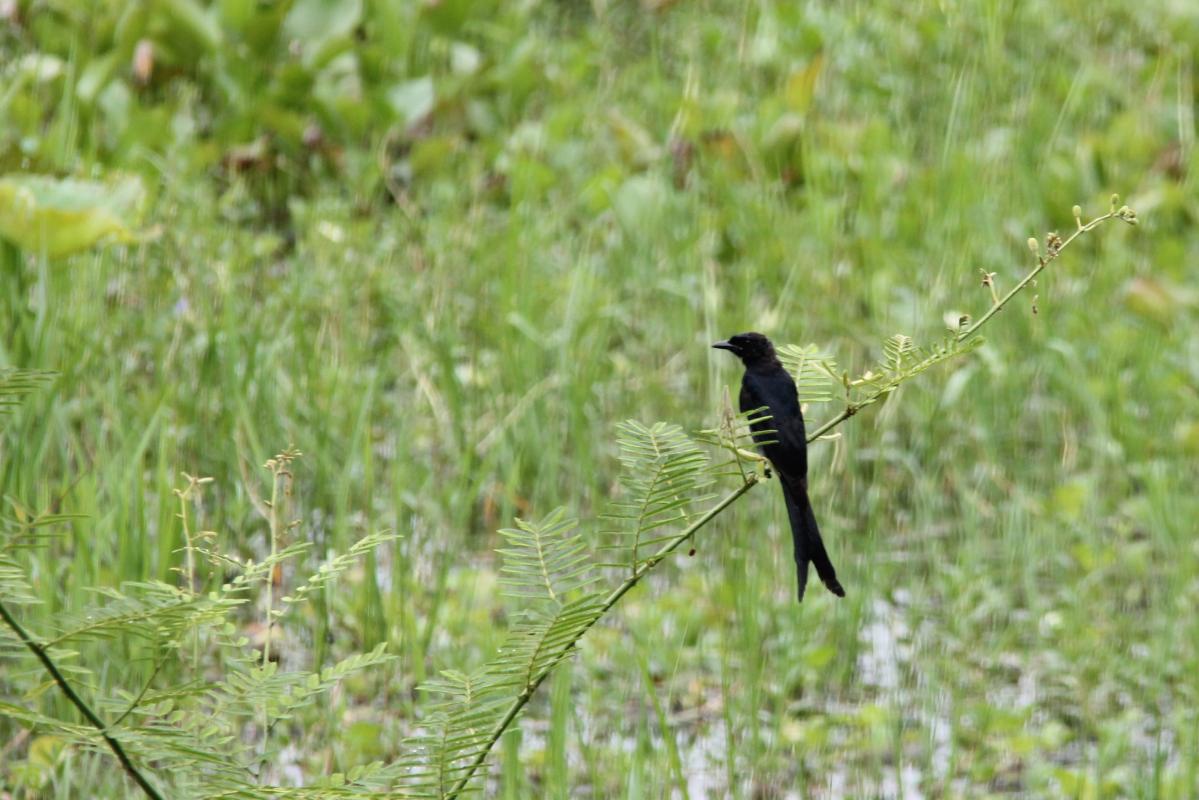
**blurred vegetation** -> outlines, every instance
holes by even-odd
[[[1196,539],[1199,420],[1194,149],[1199,6],[1176,0],[958,3],[726,1],[263,0],[0,0],[0,175],[21,183],[34,174],[146,189],[137,242],[62,258],[43,239],[1,245],[0,365],[57,370],[57,379],[11,415],[0,442],[0,490],[13,523],[34,512],[79,514],[49,548],[23,555],[40,605],[23,609],[32,629],[93,599],[84,587],[155,578],[177,583],[184,537],[175,490],[187,474],[213,477],[198,511],[224,551],[262,559],[271,541],[248,492],[258,465],[291,442],[308,454],[295,470],[296,502],[316,562],[383,527],[402,534],[345,576],[281,633],[281,663],[315,670],[386,642],[396,661],[355,678],[289,727],[297,745],[279,780],[310,780],[375,759],[393,760],[423,707],[412,687],[443,668],[469,671],[495,650],[513,609],[499,594],[494,529],[567,503],[586,516],[608,501],[618,466],[612,424],[628,417],[710,427],[735,370],[706,346],[738,330],[758,328],[780,341],[817,342],[852,371],[876,361],[878,340],[897,332],[932,341],[950,318],[989,306],[980,268],[1008,289],[1028,266],[1026,238],[1073,227],[1072,204],[1100,214],[1116,190],[1140,213],[1143,227],[1088,237],[1037,282],[1035,306],[1013,304],[976,355],[908,386],[813,452],[812,496],[850,597],[794,604],[784,515],[773,491],[758,491],[695,543],[697,552],[639,587],[502,743],[492,789],[501,796],[960,796],[1193,797],[1199,790],[1199,546]],[[125,796],[110,757],[73,749],[0,718],[0,788],[17,797]],[[135,694],[155,673],[134,643],[78,646],[95,698]],[[32,664],[2,652],[0,701],[69,713]]]

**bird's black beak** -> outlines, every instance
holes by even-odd
[[[736,353],[737,347],[728,341],[718,341],[712,345],[712,348],[727,350]]]

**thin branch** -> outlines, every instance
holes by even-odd
[[[1109,220],[1117,218],[1135,225],[1135,215],[1126,206],[1118,210],[1114,209],[1108,213],[1097,218],[1084,225],[1080,223],[1077,229],[1067,238],[1056,245],[1049,247],[1045,255],[1038,255],[1038,265],[1005,295],[993,304],[991,308],[959,335],[958,340],[964,341],[972,337],[1014,297],[1022,291],[1053,261],[1073,242],[1083,234],[1092,230]]]
[[[64,631],[51,639],[43,640],[42,647],[48,650],[58,646],[70,639],[88,634],[100,629],[116,627],[130,629],[138,623],[153,619],[167,612],[171,612],[187,608],[195,603],[195,600],[189,599],[168,605],[153,607],[147,610],[101,618],[94,622]]]
[[[273,459],[266,464],[272,471],[272,487],[271,498],[268,505],[269,513],[269,558],[272,562],[276,559],[280,535],[279,491],[283,466],[278,466],[277,459]],[[273,622],[274,577],[272,568],[272,574],[268,574],[265,586],[265,618],[266,624],[261,666],[264,670],[270,662],[271,638]]]
[[[725,497],[687,528],[669,540],[650,557],[646,559],[638,570],[627,578],[609,594],[600,607],[599,613],[585,626],[561,649],[559,654],[514,700],[493,730],[487,741],[467,767],[465,772],[446,796],[446,800],[455,800],[467,786],[472,777],[485,760],[495,744],[558,664],[568,656],[582,637],[628,592],[637,585],[648,572],[759,482],[758,475],[750,472],[742,485]]]
[[[107,727],[87,704],[72,688],[49,655],[44,647],[34,640],[31,636],[12,615],[4,604],[0,601],[0,617],[17,635],[25,645],[38,659],[67,698],[100,734],[122,765],[125,770],[146,795],[154,800],[164,800],[163,796],[153,787],[132,762],[119,741],[109,735]]]
[[[293,477],[289,465],[303,454],[298,450],[290,446],[263,465],[272,473],[271,499],[267,507],[270,537],[268,562],[272,565],[265,578],[265,627],[261,669],[265,671],[270,663],[272,632],[275,616],[273,605],[274,597],[274,571],[280,568],[277,562],[282,535],[285,528],[280,507],[291,494],[291,482]],[[269,717],[268,703],[264,697],[261,705],[262,725],[261,760],[257,776],[260,782],[266,771],[270,737],[274,729],[274,722]]]
[[[139,693],[128,706],[124,712],[111,724],[110,728],[115,728],[121,725],[126,718],[139,706],[152,685],[159,672],[165,663],[166,659],[165,655],[155,662],[154,668],[150,676]]]
[[[1079,219],[1077,229],[1066,239],[1049,246],[1045,255],[1037,254],[1038,264],[1007,293],[999,299],[977,320],[957,335],[957,342],[964,342],[974,337],[984,325],[1003,309],[1014,297],[1028,287],[1045,268],[1053,261],[1072,243],[1083,234],[1112,219],[1118,219],[1132,225],[1137,224],[1136,214],[1126,206],[1116,209],[1117,197],[1113,196],[1112,211],[1084,224]],[[807,435],[807,442],[814,442],[867,406],[875,404],[892,391],[901,380],[888,384],[865,398],[855,402],[848,402],[840,412]]]

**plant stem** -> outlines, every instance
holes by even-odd
[[[1115,219],[1130,220],[1119,211],[1113,210],[1084,224],[1079,224],[1078,229],[1058,245],[1043,256],[1038,256],[1038,264],[1008,292],[994,303],[981,317],[960,333],[957,338],[959,342],[963,342],[975,336],[982,327],[1009,303],[1015,296],[1028,287],[1035,279],[1052,261],[1056,260],[1065,249],[1081,235],[1092,230],[1108,220]],[[876,403],[895,388],[895,384],[891,384],[856,402],[849,402],[838,414],[826,421],[807,435],[807,442],[811,443],[859,412],[862,408]]]
[[[196,484],[195,480],[189,477],[189,487],[182,492],[177,492],[180,503],[180,518],[185,539],[186,569],[186,590],[189,595],[195,596],[195,573],[194,552],[195,548],[189,522],[188,511],[188,502]],[[198,672],[199,664],[199,629],[192,631],[192,669]]]
[[[446,796],[446,800],[455,800],[467,786],[474,774],[484,762],[492,748],[556,666],[570,654],[580,639],[654,567],[758,483],[759,479],[756,473],[748,473],[743,484],[724,498],[683,531],[663,544],[652,556],[644,561],[638,570],[627,578],[606,597],[594,619],[581,629],[561,650],[559,654],[513,701],[502,718],[496,725],[487,741],[468,765],[465,773],[455,784]]]
[[[156,800],[164,800],[162,796],[141,773],[133,763],[120,743],[107,732],[107,727],[94,712],[72,688],[51,658],[44,647],[37,643],[12,615],[4,604],[0,601],[0,617],[17,635],[25,645],[38,659],[67,698],[100,734],[128,774],[147,796]]]
[[[270,663],[270,651],[273,622],[273,595],[274,571],[278,565],[276,561],[280,534],[279,489],[286,463],[279,457],[267,463],[272,472],[272,485],[271,498],[267,507],[269,514],[269,562],[271,566],[266,575],[265,598],[265,629],[261,669],[265,671]],[[261,709],[261,752],[257,778],[260,784],[265,775],[268,764],[267,756],[272,725],[269,715],[269,705],[264,697]]]
[[[281,478],[278,465],[273,470],[272,491],[269,506],[269,543],[271,571],[267,574],[265,607],[266,626],[264,636],[262,667],[265,668],[269,664],[271,642],[273,603],[273,581],[279,536],[279,514],[277,506],[280,482]]]
[[[992,307],[958,336],[959,341],[964,341],[972,337],[1014,297],[1027,287],[1031,282],[1075,240],[1084,233],[1088,232],[1106,221],[1121,216],[1118,212],[1113,211],[1096,218],[1085,225],[1080,225],[1077,230],[1063,241],[1055,250],[1050,250],[1045,256],[1039,256],[1037,266],[999,300],[993,303]]]

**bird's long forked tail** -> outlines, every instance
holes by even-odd
[[[801,485],[792,485],[785,480],[780,480],[783,490],[792,532],[798,587],[798,600],[802,602],[807,585],[809,563],[815,566],[818,576],[831,593],[839,597],[845,597],[845,590],[838,581],[834,567],[825,548],[806,489]]]

